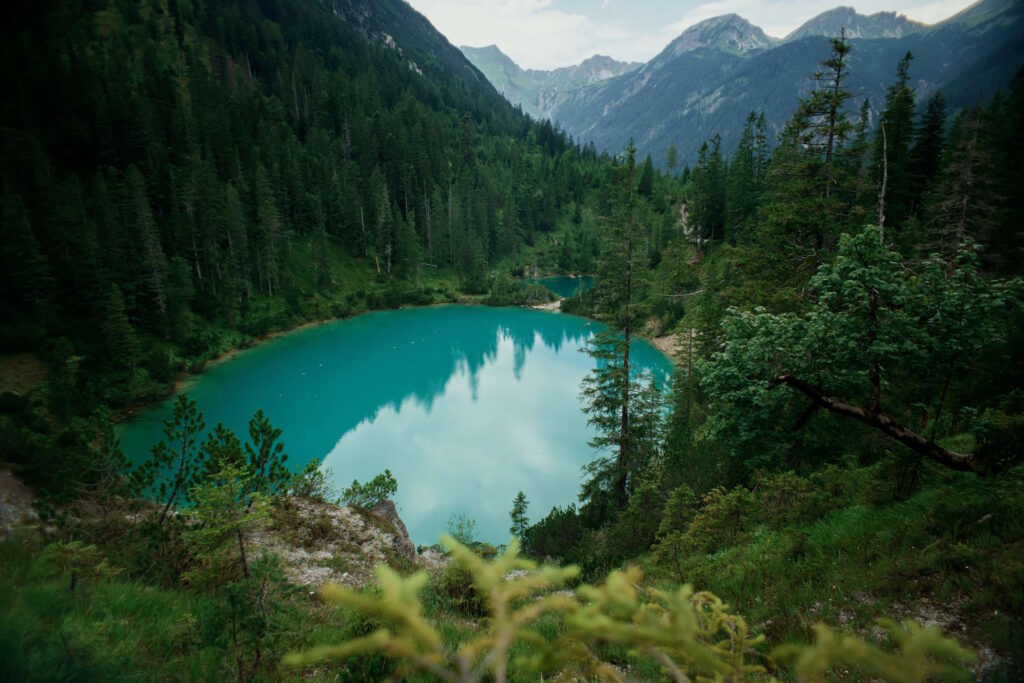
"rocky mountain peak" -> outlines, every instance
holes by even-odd
[[[688,28],[666,48],[663,54],[674,56],[702,48],[715,48],[734,53],[742,54],[772,46],[775,41],[765,34],[763,30],[736,14],[726,14],[702,21]]]
[[[884,11],[869,15],[858,14],[853,7],[840,6],[813,17],[787,36],[785,40],[794,40],[811,36],[837,37],[844,28],[848,39],[857,39],[898,38],[925,30],[926,26],[894,11]]]

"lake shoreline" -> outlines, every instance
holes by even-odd
[[[232,347],[205,360],[199,368],[189,371],[182,371],[172,382],[170,391],[159,397],[149,400],[135,402],[120,411],[112,419],[117,424],[127,421],[140,412],[170,397],[182,393],[191,383],[211,368],[231,360],[241,353],[272,340],[308,329],[358,317],[364,315],[386,311],[434,308],[450,306],[473,306],[493,308],[513,308],[543,310],[566,315],[574,315],[562,312],[560,308],[563,298],[545,305],[529,305],[491,306],[477,299],[465,299],[452,302],[441,302],[428,304],[401,306],[397,308],[377,308],[364,310],[344,316],[309,320],[287,328],[273,331],[249,338],[244,344]],[[679,361],[675,354],[668,351],[679,348],[670,342],[676,335],[668,335],[664,337],[652,337],[642,334],[634,334],[649,342],[667,358],[673,366],[679,366]],[[577,316],[596,322],[601,321],[585,316]]]

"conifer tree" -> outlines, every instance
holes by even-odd
[[[994,164],[985,140],[989,126],[981,109],[976,107],[958,115],[951,132],[945,167],[929,197],[929,226],[952,269],[958,250],[965,244],[984,243],[998,224],[1000,200],[994,177]]]
[[[756,206],[757,161],[754,142],[756,119],[755,114],[751,111],[743,128],[736,152],[730,160],[728,174],[728,207],[726,225],[726,238],[734,243],[743,232],[748,221],[754,214]]]
[[[885,205],[886,224],[899,228],[909,217],[912,209],[913,183],[912,163],[910,149],[915,137],[915,95],[910,83],[909,69],[913,56],[909,50],[900,61],[897,68],[897,81],[887,89],[885,107],[880,117],[879,131],[876,135],[873,163],[880,194],[884,164],[886,177],[884,196],[879,197]]]
[[[529,520],[527,515],[528,505],[528,501],[523,491],[520,490],[515,497],[510,515],[512,523],[509,532],[525,546],[527,532],[529,528]]]
[[[200,480],[202,473],[202,453],[199,447],[199,439],[206,427],[195,401],[182,394],[175,401],[172,417],[164,420],[164,439],[153,448],[151,460],[144,464],[148,481],[158,481],[160,497],[166,500],[159,517],[160,524],[164,522],[172,508],[181,499],[188,500],[192,489]]]
[[[245,450],[253,476],[251,491],[269,496],[284,490],[291,476],[285,465],[288,456],[283,452],[284,446],[279,440],[282,430],[274,427],[260,409],[254,415],[249,424],[250,443],[245,443]]]
[[[106,341],[107,352],[111,361],[115,366],[127,368],[134,374],[140,353],[140,346],[136,335],[125,313],[124,301],[120,291],[116,284],[111,283],[108,294],[103,322],[103,330]]]
[[[591,478],[584,486],[581,500],[596,499],[605,494],[612,496],[614,508],[621,509],[628,500],[630,461],[632,455],[630,419],[631,400],[630,342],[635,322],[635,278],[639,276],[639,268],[635,268],[637,256],[638,232],[635,222],[637,212],[635,147],[631,140],[626,149],[624,163],[621,169],[617,200],[611,222],[607,229],[598,266],[597,296],[601,310],[605,311],[612,326],[612,331],[599,333],[588,345],[587,352],[596,362],[597,368],[584,380],[581,392],[591,424],[597,427],[599,435],[590,442],[597,449],[613,447],[616,453],[615,457],[599,456],[586,469]]]
[[[637,189],[638,193],[649,199],[653,197],[654,187],[654,171],[651,157],[649,154],[645,160],[643,166],[638,187]]]
[[[850,47],[843,34],[831,40],[832,48],[829,58],[822,63],[824,70],[815,73],[816,88],[798,104],[797,110],[784,129],[772,159],[765,188],[768,198],[760,207],[760,239],[762,248],[773,252],[772,260],[789,273],[807,273],[824,258],[823,252],[833,248],[841,225],[841,211],[852,193],[851,180],[843,171],[843,165],[838,163],[841,150],[853,129],[843,109],[850,95],[845,85]]]
[[[678,166],[678,153],[674,140],[669,146],[666,151],[665,167],[669,175],[673,175],[675,170]]]
[[[0,218],[4,227],[4,235],[0,243],[0,263],[3,267],[0,277],[0,284],[15,299],[36,315],[40,322],[45,322],[52,309],[56,283],[51,275],[48,260],[40,250],[27,214],[19,197],[9,189],[4,188]]]
[[[282,223],[267,170],[261,164],[257,169],[253,182],[253,189],[256,214],[256,238],[255,242],[256,260],[260,289],[272,298],[279,285],[279,276]]]
[[[166,261],[157,226],[148,200],[145,181],[140,171],[133,166],[128,169],[125,179],[127,204],[125,208],[126,218],[138,249],[139,260],[136,265],[137,272],[136,289],[146,293],[146,298],[153,308],[143,311],[156,321],[157,329],[166,333],[166,314],[167,310],[166,293]]]
[[[946,114],[946,101],[942,92],[938,91],[930,98],[910,153],[912,170],[912,214],[918,213],[925,193],[938,173],[945,146]]]

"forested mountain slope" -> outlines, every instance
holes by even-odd
[[[310,320],[409,302],[446,301],[487,290],[487,271],[499,263],[522,269],[523,251],[553,230],[563,213],[579,206],[611,162],[573,145],[548,122],[534,123],[504,100],[466,58],[402,0],[311,2],[304,0],[149,0],[145,2],[25,2],[0,31],[0,181],[3,235],[0,244],[0,351],[30,353],[45,364],[55,388],[52,410],[63,417],[85,416],[101,405],[120,410],[167,394],[176,375],[253,338]],[[4,445],[5,460],[24,463],[49,481],[62,478],[37,453],[40,444],[17,429]]]
[[[410,276],[421,261],[480,278],[487,262],[511,254],[538,231],[552,229],[556,207],[566,198],[585,162],[549,125],[533,125],[504,101],[463,56],[404,3],[212,2],[195,3],[29,3],[23,9],[24,19],[3,28],[2,164],[4,225],[3,343],[6,348],[34,348],[50,335],[69,338],[87,361],[119,364],[134,374],[146,359],[111,351],[117,336],[123,351],[138,334],[200,344],[189,332],[198,319],[253,326],[255,309],[276,298],[329,292],[334,283],[328,256],[340,251],[388,275]],[[119,330],[101,339],[99,322],[121,309]],[[310,279],[292,264],[313,265]]]

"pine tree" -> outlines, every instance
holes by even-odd
[[[151,481],[158,481],[160,497],[166,499],[158,520],[163,523],[171,510],[181,499],[189,500],[191,489],[199,482],[202,472],[202,452],[199,447],[199,439],[205,428],[202,414],[198,410],[196,402],[183,393],[175,401],[172,417],[164,420],[164,439],[152,448],[152,457],[144,466],[148,473],[147,478]]]
[[[909,83],[909,69],[913,54],[908,51],[897,66],[897,81],[887,89],[885,106],[880,119],[879,130],[875,137],[874,166],[880,194],[883,165],[886,178],[884,195],[879,198],[885,205],[885,223],[899,229],[911,214],[913,191],[913,179],[910,149],[915,136],[914,116],[915,112],[915,94]]]
[[[725,235],[730,242],[734,243],[743,232],[756,209],[757,160],[755,156],[754,127],[756,123],[755,113],[751,112],[746,120],[736,152],[729,162],[727,196],[728,194],[728,206]]]
[[[847,61],[850,47],[842,33],[839,38],[833,38],[830,57],[821,64],[826,68],[815,74],[816,88],[798,104],[797,110],[782,132],[769,169],[765,187],[766,200],[759,205],[761,247],[773,253],[772,260],[776,266],[799,278],[813,269],[833,247],[843,224],[841,212],[853,194],[852,181],[840,163],[842,148],[853,129],[845,114],[844,105],[851,95],[844,85],[848,74]]]
[[[911,210],[912,214],[919,212],[923,197],[938,173],[945,146],[946,112],[946,101],[942,92],[938,91],[930,98],[915,139],[913,147],[910,151],[912,172],[912,189]]]
[[[527,514],[528,502],[524,492],[520,490],[514,500],[510,516],[512,524],[509,531],[525,548],[526,542],[526,535],[529,528],[529,520]]]
[[[145,180],[137,168],[130,166],[126,174],[126,204],[125,209],[126,221],[139,251],[136,267],[137,276],[135,282],[137,291],[144,292],[153,309],[142,310],[155,320],[157,329],[166,334],[167,322],[166,269],[167,265],[158,230],[147,195]]]
[[[268,296],[272,297],[280,282],[279,277],[282,223],[268,173],[261,164],[257,169],[253,182],[253,189],[256,214],[256,238],[255,242],[256,260],[260,289],[267,292]]]
[[[35,315],[39,323],[45,324],[53,308],[56,282],[51,274],[47,258],[40,250],[27,214],[19,197],[5,188],[0,205],[0,219],[4,228],[4,236],[0,243],[0,263],[3,267],[0,283],[25,310]]]
[[[116,284],[111,283],[106,304],[106,309],[103,324],[103,329],[106,342],[108,356],[115,366],[127,368],[134,374],[140,355],[140,346],[136,335],[125,313],[124,299]]]
[[[726,217],[727,166],[722,157],[720,146],[720,135],[715,135],[711,140],[711,146],[705,141],[698,153],[698,166],[692,171],[688,207],[692,229],[699,243],[710,242],[723,237]]]
[[[668,146],[666,153],[665,166],[669,175],[673,175],[678,165],[678,152],[674,141]]]
[[[283,452],[284,446],[279,440],[282,430],[274,427],[264,415],[262,410],[258,410],[248,424],[251,443],[246,443],[244,448],[248,457],[249,467],[253,474],[251,491],[269,496],[283,491],[290,479],[290,475],[285,465],[288,456]]]
[[[1000,202],[994,175],[995,169],[991,155],[985,143],[988,125],[980,108],[975,108],[962,113],[957,119],[951,132],[945,167],[928,198],[929,226],[949,264],[953,268],[958,250],[965,244],[983,243],[999,223]]]
[[[645,160],[643,166],[638,187],[637,189],[638,193],[649,199],[653,197],[654,189],[654,171],[651,157],[649,154]]]
[[[608,315],[614,331],[599,334],[588,344],[587,352],[595,360],[597,367],[584,381],[582,391],[589,423],[597,427],[599,434],[591,443],[595,448],[615,447],[616,458],[599,457],[586,467],[591,479],[584,486],[581,499],[593,499],[604,494],[612,496],[614,507],[620,509],[628,502],[629,468],[631,453],[630,432],[630,343],[635,321],[635,276],[639,276],[639,268],[633,268],[637,257],[636,196],[634,187],[636,180],[635,146],[631,140],[627,147],[612,223],[607,230],[598,267],[597,295],[600,307]]]

